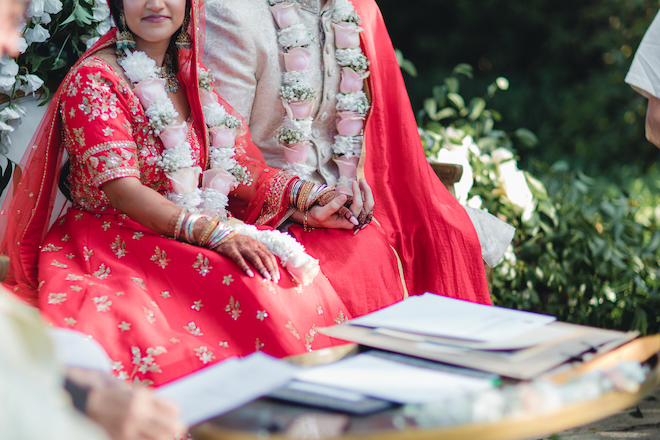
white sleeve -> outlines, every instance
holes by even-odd
[[[657,14],[644,36],[637,50],[630,68],[625,78],[625,82],[632,86],[647,92],[660,99],[660,14]]]

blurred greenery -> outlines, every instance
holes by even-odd
[[[541,142],[535,149],[524,147],[518,151],[525,169],[536,159],[551,163],[565,159],[572,167],[580,166],[593,175],[617,174],[622,163],[644,167],[660,160],[660,151],[644,139],[645,99],[634,92],[623,80],[638,44],[660,5],[657,0],[584,0],[579,2],[563,0],[460,0],[418,0],[406,7],[396,0],[378,0],[394,44],[417,67],[418,78],[405,77],[414,108],[420,111],[433,86],[442,83],[456,64],[465,63],[475,66],[475,81],[464,86],[470,95],[477,95],[497,76],[507,77],[511,84],[511,91],[494,97],[493,106],[507,111],[501,123],[503,129],[510,131],[517,127],[526,127],[536,134]]]
[[[537,137],[524,127],[509,131],[500,129],[500,121],[505,119],[509,109],[492,109],[498,95],[509,93],[509,82],[501,76],[487,86],[484,94],[472,97],[463,92],[463,85],[471,84],[472,70],[468,64],[460,64],[432,90],[432,96],[425,99],[418,121],[423,144],[430,159],[434,160],[442,148],[462,152],[467,155],[474,174],[474,182],[467,204],[494,213],[517,229],[513,244],[494,271],[492,279],[492,295],[494,304],[551,314],[563,321],[609,328],[636,329],[643,333],[656,333],[660,331],[660,236],[660,166],[656,163],[649,165],[643,174],[633,165],[620,166],[615,178],[591,177],[565,160],[560,160],[551,165],[533,158],[526,174],[519,170],[514,150],[536,145]]]

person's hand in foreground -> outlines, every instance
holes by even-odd
[[[104,373],[76,368],[69,368],[66,376],[73,382],[80,386],[89,390],[85,408],[87,416],[102,427],[113,440],[172,440],[178,435],[185,432],[186,428],[180,420],[178,407],[173,403],[157,398],[151,390],[144,388],[133,388],[124,382]]]

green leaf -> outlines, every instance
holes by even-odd
[[[453,75],[456,75],[461,74],[465,76],[470,79],[473,79],[473,67],[470,65],[466,63],[461,63],[456,66],[453,71]]]
[[[502,90],[507,90],[509,87],[509,82],[506,78],[502,77],[498,77],[495,82],[496,82],[496,85]]]
[[[458,110],[461,110],[465,108],[465,104],[464,100],[461,95],[451,92],[447,94],[447,98],[448,98],[450,102],[456,106]]]
[[[445,85],[439,86],[441,85],[437,86],[434,86],[432,90],[432,94],[434,99],[435,99],[439,106],[444,107],[446,104],[447,86]]]
[[[447,107],[443,109],[436,113],[436,120],[440,120],[448,118],[454,118],[458,116],[458,115],[457,111],[453,108],[451,107]]]
[[[453,77],[448,77],[444,79],[444,82],[447,87],[448,91],[452,93],[457,93],[459,90],[459,85],[460,87],[459,81],[457,78]]]
[[[539,141],[535,134],[531,131],[525,128],[518,128],[513,134],[525,145],[529,147],[533,147],[537,145]]]
[[[425,112],[427,113],[430,118],[434,120],[438,120],[437,115],[436,117],[437,109],[437,103],[435,99],[431,98],[428,98],[424,100],[424,104],[423,104]]]
[[[58,24],[62,27],[76,20],[76,16],[75,9],[74,11],[68,18]]]
[[[478,97],[472,99],[470,103],[471,110],[468,119],[473,121],[479,118],[482,114],[486,106],[486,102],[482,97]]]

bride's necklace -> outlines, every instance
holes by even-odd
[[[298,13],[300,6],[298,0],[268,0],[273,17],[278,27],[278,42],[283,52],[285,68],[280,95],[287,114],[285,121],[277,133],[277,139],[284,149],[287,165],[284,169],[303,178],[308,176],[315,170],[306,163],[307,151],[310,141],[313,120],[311,116],[316,99],[316,91],[310,85],[311,52],[307,48],[317,40],[314,35],[300,20]],[[363,90],[363,81],[369,74],[368,70],[369,62],[361,50],[359,34],[362,30],[359,26],[361,20],[350,0],[335,0],[332,19],[335,36],[335,56],[338,64],[341,68],[341,80],[339,89],[336,94],[337,132],[333,146],[333,157],[339,168],[338,188],[343,186],[350,190],[361,151],[364,120],[369,108],[369,102]]]

